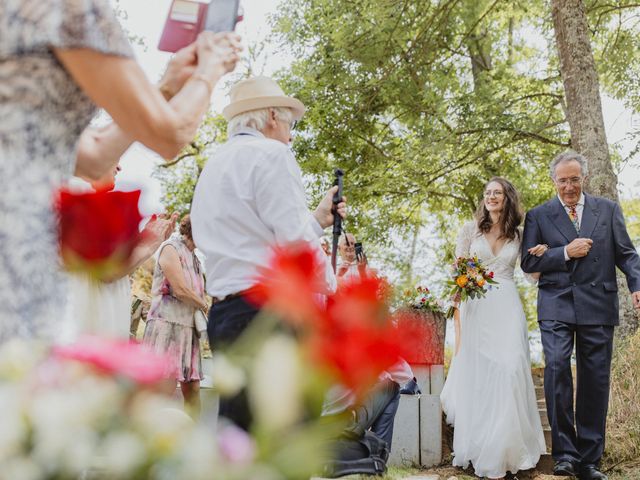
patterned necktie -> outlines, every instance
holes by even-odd
[[[577,232],[579,233],[580,229],[578,214],[577,212],[576,205],[571,205],[573,206],[567,206],[568,209],[568,213],[569,217],[573,224]]]

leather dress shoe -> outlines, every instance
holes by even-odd
[[[593,465],[586,465],[581,467],[579,473],[578,478],[581,480],[607,480],[608,478],[606,475],[599,471],[597,467]]]
[[[568,461],[559,461],[554,464],[553,472],[554,476],[564,476],[575,477],[576,473],[575,469],[572,463]]]

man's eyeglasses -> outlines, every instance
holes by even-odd
[[[290,124],[290,129],[291,131],[295,130],[297,125],[298,125],[298,121],[296,120],[292,120]]]
[[[556,184],[562,187],[568,186],[569,185],[573,186],[577,186],[581,185],[583,179],[580,177],[571,177],[573,178],[568,178],[556,179]]]

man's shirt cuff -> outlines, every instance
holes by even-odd
[[[311,224],[314,232],[317,236],[319,238],[323,236],[324,234],[324,229],[323,229],[314,215],[311,215],[312,219]]]

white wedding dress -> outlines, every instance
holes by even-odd
[[[456,256],[476,255],[493,272],[498,283],[482,298],[463,302],[460,308],[461,340],[459,353],[453,358],[441,396],[442,405],[448,423],[454,426],[453,465],[465,468],[471,463],[478,477],[503,478],[508,471],[513,473],[535,467],[546,448],[531,373],[529,346],[526,319],[513,277],[520,250],[520,240],[508,241],[495,256],[486,238],[478,231],[475,222],[468,222],[463,228],[457,242]]]

